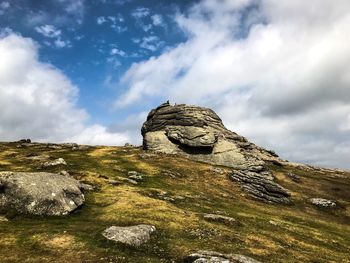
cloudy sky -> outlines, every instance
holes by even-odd
[[[219,114],[228,128],[246,137],[257,144],[276,151],[282,158],[307,163],[333,167],[350,168],[350,0],[181,0],[167,1],[145,0],[0,0],[0,140],[5,141],[29,138],[38,141],[63,142],[71,141],[88,144],[120,145],[126,142],[141,144],[140,127],[150,109],[169,99],[173,103],[195,104],[212,108]]]

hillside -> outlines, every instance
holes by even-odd
[[[15,142],[17,143],[0,143],[0,171],[41,172],[58,172],[65,170],[70,176],[95,188],[85,193],[85,204],[67,216],[54,217],[22,215],[9,211],[0,217],[0,262],[182,262],[186,256],[199,250],[212,250],[223,253],[236,253],[251,257],[262,262],[350,262],[350,173],[346,172],[312,168],[308,166],[267,164],[276,182],[290,191],[292,204],[278,204],[263,202],[254,199],[244,192],[238,183],[228,179],[232,169],[189,160],[179,155],[169,155],[161,153],[147,152],[138,147],[96,147]],[[136,248],[118,244],[105,239],[101,233],[109,226],[128,226],[138,224],[150,224],[155,226],[157,230],[148,243]],[[336,201],[336,208],[321,208],[310,203],[310,198],[323,198]],[[233,223],[209,220],[204,214],[215,214],[234,218]],[[67,164],[44,167],[42,162],[63,158]],[[138,181],[129,179],[130,174],[142,175],[142,179]]]

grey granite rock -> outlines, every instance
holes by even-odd
[[[106,229],[102,234],[103,236],[109,240],[114,241],[114,242],[124,244],[135,247],[138,247],[149,241],[151,237],[151,234],[155,232],[156,230],[155,226],[141,224],[141,225],[132,226],[126,227],[122,227],[112,226]]]
[[[310,203],[316,206],[324,208],[335,208],[336,206],[336,202],[334,201],[322,198],[311,198],[310,201]]]
[[[240,183],[241,187],[254,198],[259,200],[268,202],[289,204],[291,203],[290,196],[289,192],[284,188],[275,182],[273,180],[269,174],[259,173],[253,172],[246,170],[233,170],[229,176],[231,180],[235,181]]]
[[[189,255],[189,256],[185,258],[184,262],[187,263],[261,263],[261,262],[246,256],[238,254],[225,254],[212,251],[201,250],[197,252]]]
[[[226,129],[218,115],[210,109],[196,106],[191,106],[182,104],[178,105],[172,105],[165,103],[150,112],[145,123],[143,124],[141,132],[143,136],[143,145],[144,149],[171,154],[181,154],[191,159],[213,164],[237,168],[259,167],[264,164],[264,160],[275,160],[279,157],[274,153],[257,146],[238,134]]]
[[[48,173],[6,172],[0,172],[0,212],[5,213],[9,211],[13,211],[19,214],[46,215],[66,215],[82,205],[85,200],[84,195],[82,191],[84,187],[80,182],[70,177],[58,174]]]
[[[226,225],[232,226],[233,225],[238,224],[237,220],[231,217],[221,215],[213,214],[204,214],[203,217],[206,220],[212,222],[217,222],[222,223]]]

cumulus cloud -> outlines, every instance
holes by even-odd
[[[68,141],[90,144],[121,144],[129,139],[128,134],[121,132],[116,133],[110,132],[108,128],[98,124],[90,125],[86,124],[89,119],[87,112],[83,109],[77,106],[78,88],[72,84],[70,80],[59,70],[51,65],[39,61],[38,56],[38,45],[30,39],[11,33],[0,38],[0,104],[3,108],[0,112],[0,136],[2,140],[15,140],[29,137],[37,141],[63,142]]]
[[[122,84],[127,87],[127,91],[119,97],[115,104],[119,107],[126,107],[138,101],[160,101],[169,99],[173,101],[197,104],[214,108],[222,117],[226,126],[263,146],[274,149],[283,157],[292,160],[328,166],[349,167],[350,123],[350,48],[349,44],[350,28],[350,2],[346,0],[298,0],[290,1],[268,0],[204,0],[192,6],[187,12],[177,14],[175,19],[178,26],[188,35],[188,40],[171,49],[167,49],[159,56],[133,65],[122,78]]]

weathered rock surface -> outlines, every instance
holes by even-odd
[[[171,154],[181,154],[192,159],[213,164],[237,168],[246,168],[253,166],[264,164],[264,160],[277,160],[278,156],[272,152],[266,150],[251,143],[245,138],[225,128],[221,120],[215,112],[210,109],[201,107],[184,105],[172,105],[165,103],[150,112],[142,128],[143,142],[144,149]]]
[[[206,220],[212,222],[217,222],[222,223],[226,225],[234,225],[238,223],[234,218],[226,216],[214,214],[204,214],[203,217]]]
[[[20,214],[45,215],[53,215],[57,216],[62,215],[66,215],[74,210],[83,204],[85,200],[83,192],[81,190],[85,187],[78,181],[69,177],[58,174],[48,173],[6,172],[0,172],[0,212],[5,213],[8,211],[13,211]]]
[[[66,161],[62,158],[58,158],[58,159],[51,161],[50,161],[43,163],[43,165],[42,166],[46,168],[47,167],[51,167],[61,165],[67,165]]]
[[[203,250],[197,252],[190,255],[185,259],[185,263],[260,263],[260,262],[249,257],[237,254],[224,254],[213,251],[207,251]]]
[[[263,172],[259,173],[251,171],[245,170],[233,170],[229,176],[231,180],[239,182],[242,188],[253,197],[256,199],[263,201],[277,203],[282,203],[287,204],[291,203],[290,196],[287,190],[275,182],[273,180],[272,176],[267,172]]]
[[[151,234],[155,232],[156,230],[155,226],[141,224],[141,225],[132,226],[128,227],[122,227],[112,226],[106,229],[102,234],[107,239],[115,242],[124,244],[135,247],[138,247],[145,243],[149,241],[151,237]]]
[[[334,201],[322,198],[311,198],[310,201],[310,203],[316,206],[324,208],[335,208],[336,206],[336,202]]]

